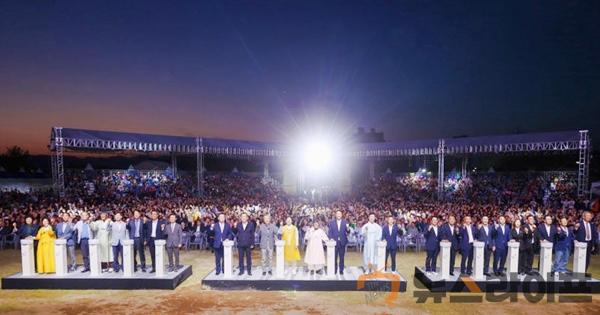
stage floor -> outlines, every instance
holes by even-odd
[[[24,276],[20,273],[15,274],[2,278],[2,289],[76,289],[80,290],[91,289],[174,289],[187,278],[192,275],[192,267],[189,265],[184,265],[176,272],[165,272],[164,277],[157,277],[155,273],[143,272],[139,270],[135,272],[133,277],[124,277],[122,272],[102,273],[98,276],[92,277],[89,272],[82,273],[83,267],[79,266],[75,272],[70,272],[64,276],[58,276],[55,274],[35,274],[31,276]]]
[[[361,267],[346,267],[343,276],[339,275],[329,278],[325,273],[321,275],[316,274],[312,275],[304,268],[300,268],[295,276],[287,269],[284,278],[276,278],[275,274],[262,276],[262,267],[253,267],[252,276],[248,276],[245,272],[242,276],[238,276],[239,268],[234,268],[233,276],[229,279],[224,278],[223,273],[217,276],[214,269],[204,277],[201,283],[214,289],[227,290],[236,290],[249,289],[269,291],[287,291],[291,290],[300,291],[359,291],[406,292],[407,281],[401,274],[391,272],[372,274],[364,274]]]
[[[534,269],[535,275],[527,276],[519,276],[515,274],[508,276],[501,277],[492,275],[485,278],[487,280],[476,280],[471,277],[460,277],[460,269],[455,267],[454,274],[447,280],[442,279],[438,267],[438,274],[427,274],[424,267],[415,267],[415,278],[422,282],[431,292],[471,292],[475,293],[482,292],[536,292],[555,293],[600,293],[600,280],[580,275],[576,276],[570,273],[556,277],[552,276],[546,282]]]

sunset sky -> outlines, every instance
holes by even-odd
[[[358,126],[384,131],[387,140],[394,140],[505,133],[591,129],[592,135],[600,132],[600,1],[206,1],[0,1],[0,148],[17,144],[35,153],[45,153],[51,126],[276,141],[285,140],[300,123],[315,118],[353,130]]]

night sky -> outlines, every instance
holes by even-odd
[[[275,141],[284,140],[313,118],[347,132],[361,126],[385,131],[386,140],[397,140],[505,133],[591,129],[593,135],[600,132],[600,1],[323,1],[70,1],[14,1],[0,1],[0,148],[17,144],[35,153],[45,153],[52,126]]]

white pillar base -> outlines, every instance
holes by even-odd
[[[440,243],[441,261],[441,278],[444,279],[450,279],[450,252],[451,242],[450,242],[446,240],[442,240]]]
[[[573,265],[573,273],[578,274],[585,274],[586,257],[587,249],[587,244],[586,242],[582,242],[574,241]]]
[[[327,251],[326,255],[327,269],[327,277],[332,278],[336,277],[335,276],[335,251],[336,241],[334,240],[328,240],[330,241],[326,241]]]
[[[67,250],[66,246],[67,240],[63,239],[56,239],[54,243],[55,248],[54,249],[55,269],[56,275],[60,276],[64,276],[68,273],[67,254]]]
[[[89,239],[88,242],[89,248],[90,270],[90,275],[95,277],[99,276],[101,272],[100,249],[99,240],[97,239]]]
[[[134,240],[128,239],[130,240],[123,240],[123,267],[122,265],[124,277],[132,277],[134,274],[134,254],[133,250]]]
[[[275,241],[276,249],[276,267],[275,274],[276,278],[283,278],[284,276],[284,249],[285,241],[281,240],[277,240]]]
[[[376,260],[377,264],[377,271],[384,271],[385,273],[385,257],[387,242],[384,240],[377,242],[377,256]]]
[[[552,253],[553,243],[545,241],[541,241],[543,242],[540,242],[541,249],[540,250],[540,268],[539,272],[542,276],[543,279],[547,281],[548,276],[551,271],[552,263]]]
[[[224,268],[223,272],[225,278],[231,278],[233,273],[232,266],[232,249],[234,242],[230,240],[225,240],[222,245],[224,248]]]
[[[164,277],[165,275],[165,261],[164,263],[165,256],[165,250],[166,240],[165,240],[159,239],[161,240],[156,240],[154,241],[155,247],[155,267],[156,277]]]
[[[474,249],[473,258],[474,266],[473,270],[474,274],[474,279],[477,280],[485,280],[485,278],[483,274],[483,270],[484,256],[484,248],[485,242],[475,241],[473,243],[473,251]]]
[[[518,274],[518,270],[519,264],[518,265],[519,255],[519,251],[520,243],[516,241],[512,240],[508,242],[508,250],[507,259],[508,267],[507,272],[509,275],[515,273],[513,274]]]
[[[20,241],[21,247],[22,272],[22,276],[31,276],[35,274],[34,249],[34,243],[33,239],[24,239]]]

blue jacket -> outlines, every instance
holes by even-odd
[[[129,233],[129,238],[134,240],[135,236],[136,219],[130,219],[127,223],[126,227]],[[146,232],[144,224],[143,219],[139,218],[139,238],[143,239],[147,238],[145,236],[145,232]]]
[[[238,222],[234,232],[236,236],[237,242],[237,247],[249,247],[254,245],[255,241],[255,230],[254,225],[251,221],[246,223],[246,227],[244,230],[242,222]]]
[[[56,234],[57,238],[67,239],[67,246],[74,246],[75,244],[75,236],[76,234],[72,224],[63,222],[60,222],[56,227]],[[64,233],[63,232],[63,226],[66,225],[66,227]]]
[[[583,219],[578,222],[580,224],[579,229],[575,230],[574,231],[574,235],[576,240],[580,242],[585,242],[586,232]],[[590,222],[590,224],[591,240],[592,244],[596,244],[598,239],[598,233],[595,224]]]
[[[572,248],[574,237],[573,231],[571,229],[567,228],[567,233],[564,232],[562,228],[557,228],[557,233],[555,246],[555,250],[571,250]]]
[[[488,230],[487,234],[483,225],[478,231],[478,241],[484,242],[485,249],[486,248],[491,249],[493,245],[494,247],[493,240],[493,234],[494,226],[490,225],[488,225]]]
[[[470,246],[469,241],[467,227],[464,226],[459,229],[460,233],[459,235],[460,241],[460,247],[463,252],[465,252],[469,250]],[[477,241],[478,240],[478,236],[477,229],[474,225],[471,225],[471,229],[473,240],[473,241]]]
[[[166,225],[167,224],[165,220],[160,220],[160,218],[157,222],[156,226],[155,239],[166,239],[165,235],[162,229],[160,228],[164,225],[165,227]],[[145,227],[145,238],[146,240],[150,240],[152,235],[152,220],[150,220],[146,222]]]
[[[550,242],[555,243],[557,230],[556,226],[553,223],[550,227],[550,234],[547,233],[546,228],[544,223],[543,223],[539,225],[538,224],[537,231],[539,239],[540,240],[545,240]]]
[[[451,248],[455,250],[458,250],[460,244],[459,239],[459,233],[457,225],[455,225],[452,229],[448,223],[447,223],[443,225],[442,226],[440,230],[441,240],[446,240],[451,242]],[[454,229],[454,231],[451,230]]]
[[[220,225],[217,221],[210,229],[214,233],[213,248],[221,248],[222,246],[223,241],[228,240],[232,240],[233,238],[233,233],[231,228],[229,224],[224,222],[224,226],[222,231]]]
[[[336,246],[344,246],[347,244],[348,240],[347,236],[348,230],[348,225],[346,220],[345,219],[341,219],[340,225],[340,229],[338,230],[336,219],[333,220],[328,223],[328,237],[331,239],[336,241]]]
[[[510,240],[511,230],[510,226],[506,224],[504,226],[504,234],[500,225],[497,226],[492,229],[492,233],[493,243],[497,250],[500,249],[507,249],[508,245],[508,241]]]
[[[434,250],[439,249],[439,243],[441,239],[440,227],[438,227],[437,234],[436,234],[434,229],[433,228],[429,229],[429,227],[425,230],[424,234],[426,241],[426,249],[429,250]]]
[[[396,224],[392,225],[391,234],[389,229],[389,225],[385,224],[387,225],[382,226],[382,235],[381,240],[385,240],[387,242],[386,249],[391,249],[389,250],[397,249],[398,247],[397,238],[399,234],[399,230],[397,225]]]

